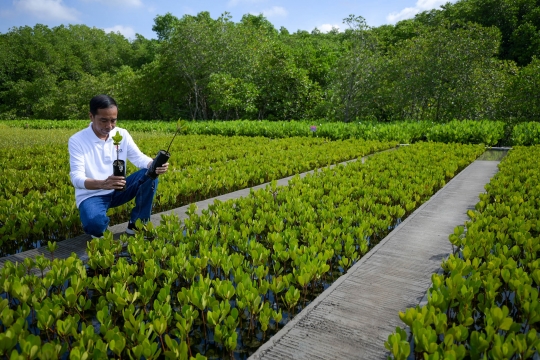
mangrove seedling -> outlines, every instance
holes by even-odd
[[[119,133],[119,130],[115,133],[117,134],[112,137],[113,141],[113,144],[116,148],[117,155],[117,159],[113,162],[113,175],[116,176],[121,176],[125,177],[126,175],[126,170],[125,161],[119,159],[119,145],[123,138]],[[118,189],[121,191],[125,190],[125,185],[122,189]]]
[[[51,260],[54,261],[54,254],[58,247],[57,243],[55,242],[48,241],[47,247],[49,252],[50,252],[51,256]]]
[[[114,146],[116,146],[117,156],[117,160],[119,160],[119,148],[120,142],[121,142],[123,138],[119,133],[119,131],[118,131],[115,133],[117,134],[112,137]]]

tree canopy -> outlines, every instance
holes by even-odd
[[[0,36],[0,119],[19,118],[70,119],[87,117],[89,98],[101,92],[117,98],[123,119],[276,119],[285,120],[325,118],[338,121],[399,120],[506,119],[510,121],[539,120],[540,92],[534,80],[539,77],[540,35],[540,0],[463,0],[391,25],[370,28],[361,16],[352,15],[343,20],[347,27],[342,33],[335,29],[325,34],[318,30],[290,32],[283,27],[278,30],[262,15],[244,15],[239,22],[233,22],[227,12],[213,20],[208,12],[177,17],[170,13],[155,16],[153,29],[158,39],[147,39],[137,33],[135,40],[128,40],[119,33],[106,33],[102,30],[82,25],[17,27]]]

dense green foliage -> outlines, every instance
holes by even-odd
[[[452,142],[480,144],[492,146],[502,141],[507,142],[504,138],[504,123],[499,121],[453,121],[443,124],[424,121],[395,122],[389,123],[365,122],[343,123],[339,122],[295,121],[290,122],[280,121],[225,121],[190,122],[186,123],[186,134],[236,136],[262,136],[274,139],[301,136],[319,137],[334,140],[357,139],[387,141],[396,141],[403,144],[426,140],[445,143]],[[0,125],[25,129],[81,129],[88,125],[88,120],[64,120],[60,121],[50,120],[15,120],[11,121],[0,121]],[[131,131],[162,133],[175,131],[175,123],[159,121],[132,121],[122,121],[121,126]]]
[[[121,117],[133,119],[248,119],[287,120],[328,118],[348,122],[356,121],[423,120],[435,121],[493,119],[512,122],[540,120],[540,99],[538,86],[540,5],[538,0],[461,0],[396,24],[370,28],[362,17],[352,15],[343,20],[348,29],[341,33],[335,30],[325,34],[317,30],[291,33],[282,27],[279,31],[263,16],[246,15],[236,24],[227,13],[213,20],[207,12],[177,18],[170,13],[157,16],[153,28],[159,39],[150,41],[139,35],[130,42],[122,36],[82,25],[59,26],[52,29],[42,25],[14,28],[0,36],[0,119],[78,119],[87,117],[89,97],[106,92],[119,100]]]
[[[16,116],[46,118],[70,118],[71,114],[88,114],[88,100],[97,93],[108,91],[114,77],[115,87],[121,86],[119,82],[123,74],[137,69],[154,58],[155,43],[140,36],[135,40],[130,42],[120,34],[111,33],[107,34],[102,30],[81,25],[59,26],[51,29],[43,25],[37,25],[32,28],[27,26],[13,29],[7,33],[0,35],[0,111],[4,117]]]
[[[395,146],[396,142],[365,141],[353,139],[333,142],[319,138],[293,138],[278,140],[255,137],[231,137],[188,135],[176,140],[171,149],[170,171],[162,177],[154,203],[154,212],[160,212],[223,194],[358,157]],[[32,146],[28,147],[11,146],[0,143],[0,179],[0,234],[1,256],[13,253],[19,248],[28,249],[35,240],[64,239],[83,233],[74,199],[74,190],[69,178],[69,158],[65,143]],[[146,154],[154,155],[170,141],[170,136],[156,135],[143,137],[138,143],[139,148]],[[127,221],[133,203],[108,210],[112,224]],[[138,170],[129,162],[127,169],[128,175]],[[41,131],[41,138],[46,134],[51,137],[50,131]]]
[[[460,23],[473,22],[488,27],[497,27],[501,33],[501,40],[499,58],[514,61],[518,64],[523,66],[528,64],[534,56],[540,56],[540,42],[538,36],[540,29],[540,3],[536,0],[468,0],[442,5],[443,10],[435,10],[421,14],[416,17],[416,21],[429,26],[433,26],[445,21]]]
[[[426,136],[427,140],[438,142],[450,142],[476,144],[482,143],[488,145],[495,145],[504,135],[504,122],[480,121],[453,121],[446,124],[440,125],[435,125],[427,131]]]
[[[534,58],[531,63],[521,69],[517,75],[512,77],[504,93],[504,107],[500,111],[500,117],[509,119],[511,123],[516,121],[525,120],[533,120],[538,121],[540,118],[540,97],[538,92],[540,88],[540,59]]]
[[[517,125],[513,128],[512,137],[512,143],[516,145],[527,145],[525,146],[534,145],[540,145],[540,123],[534,122],[528,122]]]
[[[515,147],[500,165],[500,171],[486,187],[487,194],[481,194],[475,211],[469,210],[470,221],[466,223],[466,233],[462,226],[456,228],[450,239],[455,251],[442,265],[444,274],[432,274],[432,285],[428,292],[428,302],[426,306],[407,309],[406,313],[400,313],[401,320],[412,329],[416,358],[433,359],[451,358],[456,359],[472,358],[501,359],[530,359],[539,357],[540,341],[540,302],[538,298],[540,289],[540,204],[538,200],[540,196],[538,158],[540,154],[540,147],[526,147]],[[406,359],[411,351],[405,331],[398,328],[388,339],[386,345],[396,359]]]
[[[321,171],[303,178],[295,177],[287,187],[277,187],[274,183],[243,198],[215,203],[198,216],[193,205],[184,224],[173,216],[163,217],[159,227],[148,226],[137,236],[114,241],[110,233],[87,244],[87,267],[74,255],[68,259],[51,261],[42,256],[16,264],[7,262],[0,272],[0,356],[48,359],[60,358],[69,351],[70,359],[137,358],[156,359],[161,355],[167,358],[184,359],[199,353],[220,358],[249,355],[264,341],[267,333],[274,333],[389,232],[399,219],[403,219],[484,151],[481,145],[468,145],[424,143],[374,155],[364,163],[358,162]],[[53,253],[55,246],[51,243],[49,248]]]

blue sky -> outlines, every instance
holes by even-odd
[[[299,30],[312,30],[316,27],[322,31],[329,31],[333,26],[345,29],[342,20],[350,14],[363,16],[371,27],[386,24],[392,24],[400,20],[412,17],[418,12],[439,7],[448,0],[335,0],[331,1],[313,0],[175,0],[0,0],[0,32],[5,33],[13,26],[34,26],[37,22],[51,27],[63,24],[83,24],[121,33],[132,39],[137,32],[148,38],[155,38],[155,33],[151,30],[155,16],[170,12],[179,18],[186,14],[194,15],[202,11],[209,11],[214,19],[224,12],[229,12],[235,21],[239,20],[244,13],[263,14],[279,29],[282,25],[291,32]]]

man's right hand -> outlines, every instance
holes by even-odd
[[[121,176],[114,176],[112,175],[107,178],[108,179],[102,180],[91,179],[87,178],[84,184],[86,189],[91,190],[117,190],[121,189],[125,186],[126,182],[125,177]]]
[[[112,190],[121,189],[126,185],[126,182],[125,177],[121,176],[117,176],[112,175],[110,176],[104,180],[102,185],[102,189],[108,190]]]

